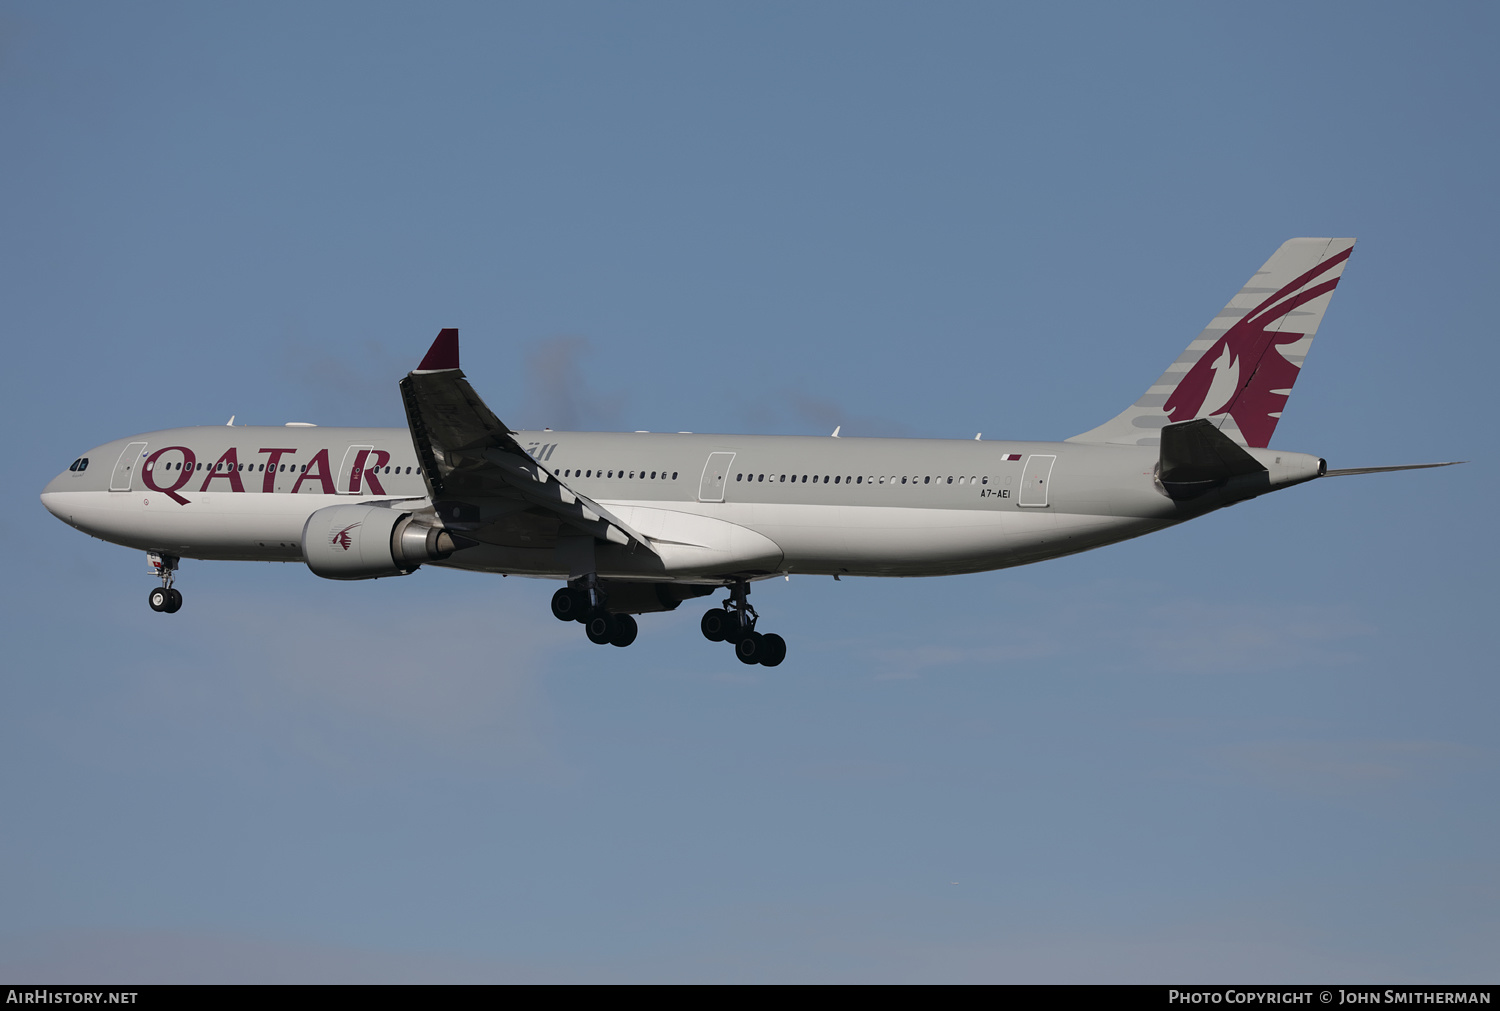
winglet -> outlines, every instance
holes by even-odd
[[[454,328],[443,328],[432,344],[415,372],[432,372],[459,369],[458,329]]]

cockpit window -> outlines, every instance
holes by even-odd
[[[89,462],[88,458],[79,458],[72,463],[68,469],[72,472],[82,472],[86,470]]]

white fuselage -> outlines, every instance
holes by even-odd
[[[1156,448],[1083,444],[672,434],[516,432],[516,440],[566,486],[606,507],[647,539],[652,551],[601,542],[597,562],[601,577],[719,582],[727,573],[926,576],[996,569],[1068,554],[1157,530],[1249,494],[1183,505],[1167,497],[1155,480]],[[43,504],[58,518],[98,538],[144,550],[191,558],[299,561],[307,519],[320,508],[365,502],[430,513],[429,489],[407,429],[216,426],[159,431],[112,442],[89,451],[87,469],[64,471],[42,493]],[[482,540],[436,565],[566,579],[569,566],[556,549],[557,523],[517,513],[499,518]],[[1317,476],[1317,458],[1265,450],[1249,451],[1269,469],[1266,491]]]

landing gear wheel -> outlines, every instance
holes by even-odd
[[[763,666],[774,667],[778,665],[785,659],[787,648],[785,641],[780,635],[773,633],[762,635],[760,646],[762,656],[759,661]]]
[[[626,614],[613,615],[614,632],[609,642],[616,647],[627,647],[635,641],[638,633],[638,624],[632,615]]]
[[[616,617],[606,612],[600,612],[591,616],[585,623],[586,634],[590,641],[596,644],[603,645],[611,642],[616,630]]]
[[[761,634],[747,630],[735,645],[736,655],[741,662],[748,665],[759,664],[765,655],[763,646],[764,638]]]
[[[148,596],[148,601],[149,605],[153,611],[162,612],[167,609],[167,605],[170,599],[168,590],[164,587],[151,590]]]
[[[726,633],[729,629],[731,620],[729,615],[723,608],[715,608],[706,612],[700,622],[700,626],[703,636],[710,641],[717,642],[725,641]]]
[[[183,601],[183,596],[180,591],[174,588],[169,588],[166,590],[169,599],[164,607],[165,613],[175,613],[181,608]]]
[[[585,595],[579,591],[565,587],[556,591],[551,600],[551,609],[554,616],[562,621],[582,620],[587,605]]]

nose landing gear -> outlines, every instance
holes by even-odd
[[[730,597],[724,601],[724,607],[712,609],[705,613],[700,623],[700,628],[705,638],[715,642],[726,641],[734,644],[736,657],[744,664],[751,665],[777,666],[785,659],[787,648],[784,638],[774,633],[762,634],[755,629],[759,616],[747,599],[750,589],[747,581],[738,581],[730,585]]]
[[[175,613],[182,607],[183,595],[172,585],[179,560],[178,556],[166,555],[150,552],[147,557],[152,570],[162,581],[162,586],[152,590],[148,596],[148,603],[152,610],[158,612]]]

